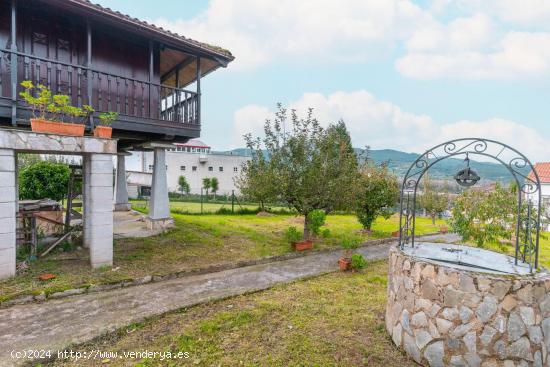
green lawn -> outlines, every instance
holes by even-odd
[[[56,252],[31,264],[27,270],[16,277],[0,283],[0,300],[6,300],[20,295],[58,292],[66,289],[115,282],[142,277],[146,275],[163,275],[171,273],[201,269],[216,265],[220,265],[284,254],[292,251],[290,245],[283,240],[283,232],[289,226],[293,225],[300,228],[303,224],[303,218],[289,215],[260,216],[254,215],[186,215],[174,214],[176,228],[168,233],[150,238],[117,240],[114,247],[114,268],[91,269],[86,251]],[[315,240],[315,248],[319,249],[338,246],[343,236],[360,230],[361,226],[353,215],[329,215],[326,226],[330,231],[328,237]],[[356,234],[366,240],[373,238],[389,237],[398,227],[398,217],[385,220],[381,218],[376,221],[371,234]],[[430,220],[423,218],[417,218],[418,234],[437,231],[438,226],[432,226]],[[38,280],[38,275],[49,272],[58,276],[54,280],[43,282]]]
[[[170,201],[170,208],[181,213],[201,213],[201,202],[192,202]],[[225,203],[217,202],[203,202],[202,207],[203,213],[214,213],[223,208],[231,210],[232,206],[230,201]],[[259,209],[257,204],[243,204],[241,205],[235,202],[234,209],[236,212],[240,209],[255,210]],[[144,200],[132,200],[131,202],[133,207],[137,209],[145,208],[147,204]],[[281,207],[277,207],[271,206],[268,208],[276,210],[285,208]]]
[[[189,358],[178,360],[128,360],[113,358],[102,362],[109,366],[239,366],[366,366],[385,367],[392,366],[411,367],[417,365],[393,345],[384,325],[387,261],[369,263],[367,270],[357,273],[337,273],[281,286],[265,291],[236,297],[179,311],[138,324],[134,324],[92,343],[72,348],[77,351],[97,350],[120,353],[124,351],[189,352]],[[55,361],[54,366],[97,366],[99,361]]]

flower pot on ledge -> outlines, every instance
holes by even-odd
[[[440,226],[440,233],[444,234],[448,233],[448,227],[446,226]]]
[[[310,240],[304,240],[293,243],[292,245],[295,251],[302,251],[312,249],[313,245],[313,242]]]
[[[346,271],[350,269],[351,267],[351,259],[349,258],[341,257],[338,262],[339,264],[339,269],[342,271]]]
[[[31,119],[31,130],[34,132],[54,134],[60,135],[77,136],[83,136],[84,134],[85,126],[81,124],[68,123],[56,121],[52,121],[40,119]]]
[[[395,231],[391,233],[392,237],[400,237],[400,231],[398,230],[396,231]]]
[[[94,137],[101,138],[111,138],[112,136],[112,128],[109,126],[103,126],[99,125],[95,127],[93,133]]]

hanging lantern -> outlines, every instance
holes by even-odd
[[[461,186],[466,187],[470,187],[476,184],[480,179],[479,175],[472,169],[470,167],[470,162],[468,154],[466,154],[465,163],[466,161],[466,167],[455,174],[454,178],[457,183]]]

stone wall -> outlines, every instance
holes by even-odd
[[[549,366],[550,336],[550,276],[546,272],[532,276],[520,277],[491,275],[460,270],[410,257],[394,247],[390,253],[388,281],[388,295],[386,311],[386,327],[396,345],[402,347],[409,356],[422,365],[437,366],[480,366],[484,367]]]

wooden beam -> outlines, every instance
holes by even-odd
[[[176,65],[163,75],[161,77],[161,83],[162,85],[162,81],[167,79],[173,75],[171,74],[178,73],[179,75],[179,71],[185,67],[189,65],[196,60],[196,57],[188,55],[190,56],[184,60]]]
[[[153,42],[151,39],[149,42],[149,82],[152,83],[154,79],[154,47]],[[153,118],[152,92],[152,84],[149,84],[149,88],[148,86],[149,92],[149,118]],[[160,104],[160,99],[159,102]]]
[[[93,92],[93,72],[91,68],[92,66],[92,33],[91,26],[88,20],[86,24],[87,32],[87,83],[88,103],[91,107],[93,104],[92,94]],[[90,129],[94,128],[93,114],[90,114]]]
[[[197,104],[197,112],[196,119],[197,117],[197,122],[200,126],[201,122],[201,70],[201,58],[199,57],[197,58],[196,69],[196,82]]]
[[[18,87],[17,78],[17,68],[18,64],[17,45],[17,0],[11,0],[11,44],[10,48],[11,54],[11,79],[12,101],[11,122],[13,126],[17,126],[17,91]]]

